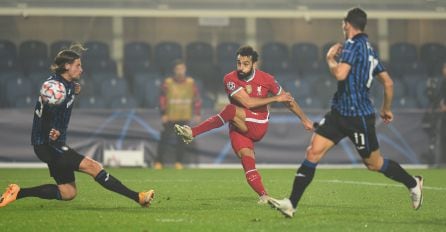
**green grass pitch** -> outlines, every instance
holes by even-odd
[[[160,171],[145,169],[108,169],[111,173],[132,189],[141,190],[152,188],[156,190],[156,198],[150,208],[141,208],[136,203],[106,190],[96,183],[89,176],[77,173],[78,197],[70,202],[52,201],[30,198],[17,201],[0,210],[0,231],[195,231],[367,231],[446,231],[446,169],[410,170],[411,174],[422,174],[425,178],[425,199],[423,207],[418,211],[414,211],[410,206],[408,191],[400,185],[387,179],[380,174],[358,169],[335,170],[323,169],[317,170],[315,178],[303,198],[297,213],[293,219],[286,219],[277,211],[266,205],[258,205],[256,195],[247,184],[242,170],[205,170],[193,169],[180,171],[168,169]],[[11,181],[24,187],[53,182],[46,169],[0,169],[0,185],[6,187]],[[282,170],[260,170],[267,189],[273,197],[288,197],[295,171],[290,169]]]

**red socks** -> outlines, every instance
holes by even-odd
[[[247,156],[242,156],[241,161],[245,172],[246,178],[248,183],[255,192],[260,196],[267,195],[267,193],[262,183],[260,175],[256,169],[255,164],[255,159],[251,157]]]
[[[209,118],[201,123],[195,127],[192,128],[192,133],[193,137],[195,137],[203,133],[222,126],[228,121],[234,119],[236,112],[236,106],[231,104],[228,104],[220,113]]]

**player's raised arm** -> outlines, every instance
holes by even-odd
[[[385,72],[380,72],[377,76],[379,82],[383,85],[384,89],[384,99],[380,114],[381,118],[383,119],[386,124],[391,122],[393,119],[393,114],[391,110],[391,105],[393,97],[393,82],[388,72],[384,71]]]
[[[349,50],[345,49],[343,51],[343,47],[340,43],[336,43],[331,47],[327,53],[326,58],[328,66],[329,66],[330,72],[336,79],[336,80],[341,81],[346,79],[351,68],[351,61],[347,60],[355,58],[349,54],[345,55],[347,53],[353,53]],[[341,55],[341,62],[338,63],[335,58],[340,55]]]
[[[270,97],[266,98],[258,98],[250,97],[246,92],[244,89],[242,89],[236,93],[231,97],[245,107],[249,109],[251,109],[267,105],[272,103],[277,102],[289,103],[294,100],[292,96],[288,94],[284,94]]]

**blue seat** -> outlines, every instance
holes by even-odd
[[[60,51],[69,49],[73,41],[67,40],[58,40],[60,41],[56,41],[52,43],[51,42],[50,49],[50,59],[53,59]]]
[[[325,60],[325,58],[329,50],[336,42],[331,41],[326,43],[321,47],[321,59],[324,60]]]
[[[36,102],[36,96],[31,96],[30,94],[26,94],[24,95],[16,96],[15,101],[11,106],[17,108],[27,108],[31,109],[35,106]]]
[[[420,58],[423,63],[427,66],[428,74],[431,76],[441,75],[443,63],[446,62],[446,48],[443,44],[437,43],[426,43],[421,46],[420,53]]]
[[[219,69],[219,78],[223,78],[224,76],[225,75],[235,70],[236,70],[236,63],[234,59],[233,61],[223,62],[219,63],[218,67]]]
[[[284,43],[276,42],[270,42],[263,45],[262,50],[262,54],[261,58],[262,62],[262,69],[269,73],[274,74],[280,72],[286,72],[290,71],[289,57],[289,53],[288,48]]]
[[[186,46],[186,57],[187,63],[191,64],[194,63],[204,63],[213,64],[213,50],[212,46],[208,43],[204,42],[192,42]]]
[[[88,74],[93,75],[103,73],[111,73],[116,74],[117,72],[117,65],[115,61],[111,59],[97,59],[95,60],[91,60],[84,62],[84,72]]]
[[[235,63],[236,57],[236,53],[240,46],[240,44],[235,42],[223,42],[219,44],[218,43],[216,51],[217,53],[217,61],[219,64],[226,63],[231,63],[229,62]]]
[[[311,43],[296,43],[292,45],[291,52],[291,62],[293,67],[298,70],[302,70],[309,66],[311,66],[315,63],[319,63],[319,52],[318,48],[315,44]]]
[[[159,79],[155,78],[157,79],[150,79],[146,82],[145,83],[146,85],[144,89],[147,89],[144,93],[143,100],[142,102],[145,107],[151,108],[155,108],[159,106],[159,98],[161,90],[162,80],[163,79]]]
[[[84,77],[85,80],[89,82],[94,86],[94,91],[97,93],[94,95],[100,95],[102,83],[112,79],[119,79],[118,77],[115,73],[111,73],[98,73]]]
[[[16,59],[17,57],[17,50],[16,45],[12,42],[8,40],[0,40],[0,60],[5,59]]]
[[[418,58],[416,46],[413,44],[405,42],[399,42],[401,43],[396,43],[390,46],[390,61],[392,64],[399,63],[410,63],[418,61]]]
[[[19,49],[19,56],[21,60],[25,62],[30,60],[37,59],[48,59],[48,50],[47,46],[44,42],[36,40],[29,40],[21,43]]]
[[[105,102],[103,98],[92,96],[82,96],[81,98],[80,96],[79,105],[78,103],[79,108],[86,109],[103,109],[107,108],[107,104]]]
[[[284,90],[290,92],[296,99],[299,102],[303,99],[308,97],[312,95],[311,90],[311,86],[309,82],[303,79],[296,79],[294,80],[288,80],[283,82],[282,86]]]
[[[133,60],[135,61],[129,60],[131,61],[126,60],[124,63],[124,71],[125,77],[132,79],[137,75],[142,73],[159,72],[159,70],[152,61],[146,60]]]
[[[407,87],[403,81],[398,79],[393,79],[394,98],[400,98],[406,96],[407,92]]]
[[[122,79],[113,78],[105,80],[101,84],[101,96],[105,98],[105,99],[109,99],[115,97],[120,97],[128,95],[128,88],[126,80]]]
[[[32,83],[32,84],[36,86],[40,86],[45,80],[49,78],[52,74],[49,70],[45,71],[42,70],[42,71],[31,72],[28,76],[28,78]]]
[[[14,58],[8,58],[4,57],[6,58],[0,58],[0,74],[5,73],[16,72],[20,71],[19,68],[19,66],[16,59]]]
[[[181,45],[175,42],[171,42],[165,41],[167,42],[162,42],[156,45],[155,48],[155,59],[160,70],[163,74],[169,73],[171,69],[174,61],[183,58],[183,55]]]
[[[99,59],[102,60],[106,60],[110,58],[109,46],[105,42],[97,41],[89,41],[85,42],[84,46],[87,50],[84,55],[85,60],[95,60]]]
[[[337,90],[337,82],[333,79],[335,78],[325,78],[325,80],[322,80],[317,82],[313,82],[311,89],[312,89],[313,96],[317,97],[322,103],[324,107],[327,107],[330,102],[330,101]]]
[[[134,96],[139,102],[144,103],[147,92],[152,91],[156,91],[153,89],[158,88],[160,88],[160,83],[156,86],[149,86],[152,84],[157,84],[151,80],[155,80],[156,82],[161,82],[162,77],[159,73],[155,72],[149,72],[147,73],[140,73],[135,75],[133,79],[132,86],[132,92]],[[158,92],[159,94],[159,90],[155,90]]]
[[[145,61],[149,61],[151,60],[152,52],[150,45],[144,42],[138,42],[140,41],[136,42],[131,42],[126,44],[124,48],[124,60],[129,61],[135,61],[140,60]]]
[[[312,97],[308,97],[299,101],[299,105],[303,108],[308,109],[323,109],[324,107],[322,101],[320,99]]]
[[[394,108],[399,109],[411,109],[418,108],[418,105],[415,99],[411,97],[407,96],[406,97],[402,97],[395,99],[395,100],[392,105],[393,105]]]
[[[139,107],[139,105],[138,101],[134,98],[130,96],[123,96],[119,97],[120,96],[112,98],[109,102],[109,108],[114,109],[134,109]]]
[[[28,79],[22,77],[19,77],[15,78],[11,78],[6,81],[4,90],[5,92],[5,99],[8,105],[10,106],[14,106],[16,101],[17,97],[26,95],[30,95],[30,96],[38,91],[38,87],[32,85],[32,82]]]

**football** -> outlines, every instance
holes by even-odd
[[[62,103],[65,99],[66,95],[66,91],[65,87],[61,82],[54,80],[48,80],[43,83],[41,88],[40,90],[40,94],[42,98],[42,101],[51,105],[58,105]]]

